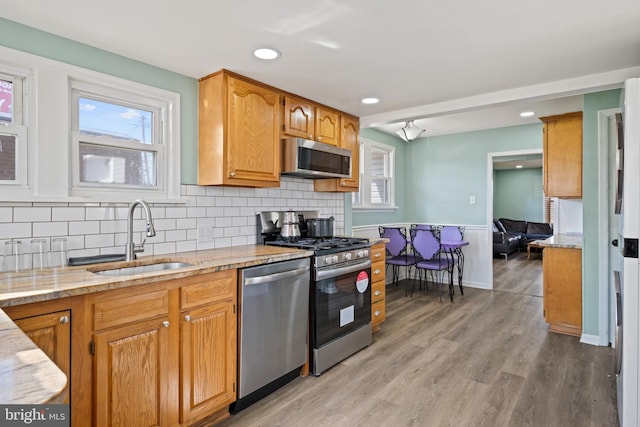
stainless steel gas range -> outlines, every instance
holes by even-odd
[[[366,239],[336,236],[321,238],[314,238],[307,235],[304,218],[319,218],[317,211],[297,212],[300,222],[301,236],[297,238],[281,238],[278,228],[284,212],[261,212],[257,215],[258,241],[264,244],[313,250],[310,286],[310,370],[313,375],[318,375],[371,343],[371,275],[370,242]]]

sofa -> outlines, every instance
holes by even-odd
[[[508,255],[518,250],[526,248],[529,243],[535,240],[541,240],[553,236],[553,225],[549,223],[533,222],[521,220],[514,220],[506,218],[501,218],[493,220],[493,250],[494,256],[499,255],[504,256],[506,260]]]

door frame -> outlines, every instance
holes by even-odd
[[[493,175],[493,164],[495,158],[506,157],[510,157],[522,155],[543,154],[542,148],[537,149],[528,149],[512,151],[494,152],[487,153],[487,246],[488,253],[492,255],[488,259],[488,268],[489,274],[488,289],[493,289],[493,208],[493,188],[494,182]]]
[[[609,121],[616,113],[621,112],[620,108],[598,110],[598,251],[599,255],[598,276],[598,307],[599,335],[596,343],[583,339],[582,342],[603,346],[607,346],[614,341],[614,331],[610,326],[611,291],[610,286],[611,267],[609,261],[609,248],[611,237],[609,233],[609,213],[614,209],[611,205],[608,188],[609,163]]]

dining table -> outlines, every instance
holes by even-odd
[[[469,245],[469,241],[463,240],[441,240],[441,247],[445,252],[446,255],[451,259],[449,275],[450,279],[449,286],[449,295],[452,302],[453,300],[454,287],[453,276],[453,270],[456,263],[455,259],[457,256],[458,280],[458,284],[462,295],[464,295],[462,281],[464,266],[464,255],[462,248]]]

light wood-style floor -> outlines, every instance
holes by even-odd
[[[527,261],[526,254],[513,255],[507,260],[495,259],[495,291],[466,288],[462,297],[457,288],[453,303],[446,299],[439,303],[437,287],[431,285],[428,291],[415,289],[413,297],[405,297],[403,286],[387,286],[387,320],[374,336],[373,344],[317,377],[298,378],[288,385],[223,422],[221,426],[276,426],[280,427],[355,426],[617,426],[617,418],[611,348],[580,344],[577,338],[548,332],[542,314],[540,254]]]

